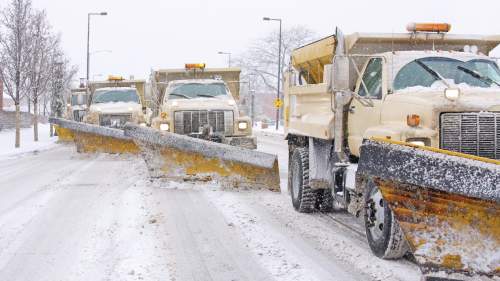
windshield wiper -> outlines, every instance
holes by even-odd
[[[500,87],[500,83],[487,76],[483,75],[477,71],[459,65],[457,68],[458,69],[468,74],[477,79],[490,84],[495,84]]]
[[[201,97],[208,97],[213,98],[216,96],[204,94],[199,94],[196,96]]]
[[[181,94],[175,93],[171,93],[168,95],[171,95],[181,97],[188,99],[191,99],[191,97]]]
[[[440,73],[436,71],[429,66],[423,62],[419,60],[415,60],[415,62],[423,68],[429,73],[437,80],[441,80],[445,85],[446,87],[450,88],[451,86]]]

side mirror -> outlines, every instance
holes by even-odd
[[[334,91],[350,91],[349,83],[350,81],[349,72],[350,74],[350,68],[349,70],[350,65],[349,58],[344,55],[335,55],[333,62],[333,67],[331,76],[332,78],[332,82],[331,89]]]
[[[350,63],[349,58],[346,53],[345,45],[345,41],[343,33],[339,28],[336,28],[335,35],[336,44],[335,51],[333,59],[332,83],[331,88],[334,92],[343,91],[350,91],[349,82],[350,82],[349,75],[350,71],[349,70]]]

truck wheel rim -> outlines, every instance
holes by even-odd
[[[294,199],[297,199],[299,196],[299,182],[300,182],[298,170],[298,166],[295,162],[293,169],[292,184],[292,192]]]
[[[367,206],[369,217],[368,215],[369,229],[371,234],[375,241],[382,237],[385,225],[384,224],[385,210],[384,208],[385,202],[382,197],[381,193],[379,189],[375,187],[370,194]]]

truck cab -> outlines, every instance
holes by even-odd
[[[165,81],[158,116],[152,120],[152,127],[164,132],[170,132],[251,149],[256,149],[256,139],[252,135],[252,121],[249,117],[241,115],[236,100],[239,94],[232,91],[239,91],[239,69],[201,69],[198,74],[192,73],[190,78],[190,69],[185,70],[169,70],[170,80]]]
[[[347,120],[347,140],[350,153],[355,156],[359,156],[359,149],[363,141],[372,137],[380,137],[439,148],[500,160],[500,145],[496,135],[500,129],[496,123],[500,118],[500,71],[495,60],[487,56],[468,52],[446,51],[398,51],[396,52],[386,52],[369,57],[356,84],[355,96],[349,104]]]
[[[87,116],[84,118],[84,122],[103,126],[122,129],[127,121],[142,126],[149,126],[151,112],[145,105],[144,90],[145,84],[145,80],[126,80],[119,76],[110,76],[107,81],[91,82],[89,83],[91,91],[91,100]]]
[[[67,101],[67,105],[66,118],[72,120],[79,122],[83,122],[83,117],[87,114],[88,106],[88,94],[86,88],[75,88],[77,89],[72,89]]]

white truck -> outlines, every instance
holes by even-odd
[[[296,49],[291,56],[294,69],[286,73],[284,108],[286,137],[289,145],[289,187],[294,208],[299,212],[330,211],[336,206],[344,209],[357,216],[364,216],[367,239],[374,254],[383,258],[398,258],[404,255],[407,249],[405,239],[389,208],[382,198],[379,187],[370,181],[355,176],[360,154],[360,148],[365,140],[377,138],[436,148],[500,160],[500,71],[495,59],[487,55],[500,44],[500,36],[455,35],[446,33],[451,26],[444,24],[414,24],[409,26],[409,33],[367,34],[358,32],[344,37],[338,29],[337,34]]]
[[[144,126],[149,125],[151,111],[146,106],[144,93],[145,85],[145,80],[126,80],[119,76],[110,76],[108,81],[90,82],[89,84],[91,91],[91,98],[88,113],[84,118],[84,122],[112,128],[123,128],[126,122],[130,122]]]
[[[152,120],[152,127],[162,131],[167,131],[189,136],[232,145],[252,149],[257,148],[256,139],[252,135],[252,120],[240,112],[237,103],[239,95],[239,76],[241,71],[237,68],[215,69],[206,69],[204,64],[187,64],[185,69],[174,69],[160,70],[153,73],[153,90],[158,93],[160,103],[158,116]]]

